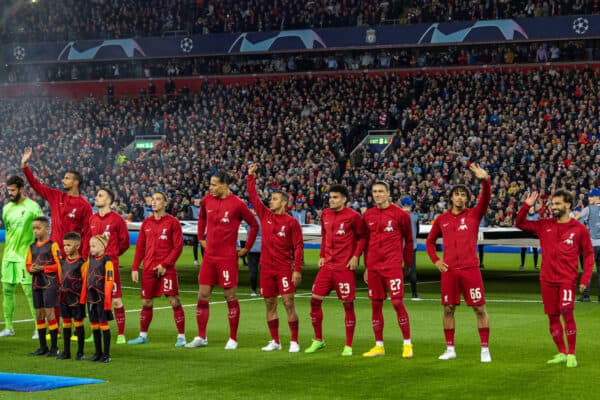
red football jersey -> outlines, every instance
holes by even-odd
[[[350,208],[345,207],[337,213],[330,208],[324,210],[321,219],[321,234],[322,238],[320,254],[320,258],[324,258],[324,263],[323,267],[339,270],[347,269],[348,264],[352,256],[360,257],[365,245],[365,231],[362,219],[358,213]]]
[[[426,245],[427,252],[430,258],[433,263],[437,262],[439,258],[436,253],[435,244],[440,234],[443,238],[443,244],[444,250],[443,257],[443,261],[448,265],[448,269],[475,268],[479,266],[479,262],[476,251],[479,228],[480,222],[487,211],[491,197],[491,188],[490,179],[482,181],[482,189],[476,206],[472,208],[466,208],[459,214],[454,214],[449,210],[437,217],[433,223],[431,230],[427,238]]]
[[[299,222],[288,214],[275,214],[271,210],[264,206],[258,195],[255,185],[255,179],[254,175],[248,175],[247,180],[247,188],[249,199],[257,213],[261,222],[262,234],[260,265],[262,271],[293,270],[297,272],[301,272],[303,261],[303,241],[302,230]]]
[[[154,267],[161,265],[165,268],[175,268],[175,264],[183,249],[183,235],[180,222],[173,216],[167,214],[157,220],[153,215],[143,220],[136,245],[135,257],[132,266],[132,271],[138,271],[140,264],[143,260],[143,274],[155,275]]]
[[[119,256],[128,250],[130,243],[129,233],[125,221],[120,215],[113,211],[111,211],[102,217],[99,213],[94,214],[90,219],[90,232],[91,236],[102,235],[108,238],[108,242],[104,253],[111,257],[115,269],[119,267]]]
[[[517,214],[516,227],[522,230],[534,233],[539,237],[542,254],[542,262],[540,276],[540,280],[552,283],[566,283],[571,284],[575,283],[578,275],[579,255],[584,253],[584,270],[580,280],[581,284],[588,286],[593,272],[594,252],[589,231],[584,225],[573,218],[565,223],[559,223],[556,218],[546,218],[531,222],[526,219],[530,206],[525,203]]]
[[[382,209],[373,206],[365,212],[363,219],[367,235],[365,251],[365,268],[374,269],[402,268],[402,261],[409,268],[412,264],[413,254],[414,254],[411,222],[410,215],[401,208],[391,203],[388,208]]]
[[[28,166],[23,169],[26,177],[33,189],[49,203],[51,215],[51,240],[57,243],[64,255],[63,242],[63,238],[64,234],[72,231],[79,233],[82,237],[81,248],[81,255],[85,260],[89,253],[89,242],[90,238],[89,221],[92,214],[92,208],[89,202],[82,196],[72,196],[65,192],[46,186],[39,182]]]
[[[245,248],[249,250],[257,237],[259,226],[252,213],[243,201],[231,193],[223,199],[217,198],[209,194],[202,199],[199,215],[198,226],[198,236],[199,240],[206,240],[205,257],[234,259],[237,259],[237,250],[238,232],[241,221],[243,220],[251,227],[246,241]]]

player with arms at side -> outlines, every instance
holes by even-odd
[[[310,315],[314,331],[314,337],[310,346],[304,353],[313,353],[325,347],[322,332],[322,323],[323,317],[322,304],[323,300],[332,290],[336,291],[338,297],[343,303],[345,314],[346,343],[341,356],[351,356],[356,319],[354,308],[355,290],[355,271],[358,266],[359,258],[364,249],[365,243],[365,232],[362,220],[359,214],[345,205],[348,198],[348,191],[345,186],[336,184],[329,188],[329,208],[323,211],[321,221],[321,233],[322,237],[319,264],[320,268],[313,284]]]
[[[174,217],[166,213],[167,198],[163,192],[155,192],[152,196],[151,205],[153,210],[152,215],[143,221],[139,232],[134,259],[132,266],[132,281],[136,283],[140,280],[139,273],[140,265],[143,264],[141,283],[142,310],[140,316],[140,333],[138,338],[128,341],[128,344],[137,345],[148,343],[147,332],[153,317],[153,308],[154,298],[165,295],[173,309],[173,314],[178,334],[175,347],[183,347],[185,343],[185,316],[179,296],[176,262],[183,249],[183,234],[180,222]]]
[[[303,240],[301,227],[296,219],[286,213],[286,206],[289,199],[287,194],[280,191],[272,192],[269,202],[269,208],[265,207],[258,195],[256,188],[256,178],[255,174],[258,167],[255,163],[248,167],[247,188],[249,198],[260,219],[262,228],[260,287],[260,293],[264,297],[267,310],[267,323],[272,339],[262,350],[266,351],[281,350],[278,328],[279,322],[277,311],[277,296],[281,295],[283,303],[287,313],[291,337],[289,352],[300,352],[298,341],[298,317],[295,307],[294,298],[295,288],[301,283],[301,272],[303,261]]]
[[[27,272],[25,261],[29,247],[34,241],[32,224],[34,219],[43,215],[41,208],[36,202],[24,196],[24,180],[18,176],[10,176],[7,181],[8,201],[2,209],[2,218],[6,233],[5,244],[2,259],[3,312],[5,321],[5,328],[0,333],[0,337],[15,336],[13,321],[15,305],[15,287],[20,283],[33,317],[35,319],[36,313],[33,306],[32,289],[32,276]],[[33,338],[37,339],[37,327]]]
[[[198,278],[199,287],[196,317],[198,328],[198,335],[185,347],[192,348],[205,346],[208,344],[206,332],[209,316],[209,302],[214,286],[219,285],[224,289],[224,295],[228,308],[228,319],[230,330],[230,336],[225,346],[225,350],[234,350],[238,348],[237,336],[240,314],[240,309],[237,297],[238,273],[238,258],[246,255],[252,247],[258,233],[259,225],[252,213],[243,201],[231,193],[229,189],[231,178],[227,173],[221,171],[214,174],[210,179],[209,194],[202,199],[198,223],[198,236],[200,244],[205,250],[203,259]],[[237,251],[238,230],[242,219],[251,227],[246,242],[245,247]]]
[[[45,216],[34,218],[33,225],[33,230],[36,241],[30,247],[26,259],[27,270],[32,276],[33,305],[36,311],[36,323],[38,330],[38,339],[41,346],[30,355],[56,357],[58,353],[57,339],[58,335],[58,324],[55,309],[58,305],[58,270],[60,262],[59,249],[58,245],[48,238],[49,228],[49,221]],[[46,334],[46,320],[48,324],[51,344],[48,350]]]
[[[115,196],[109,188],[102,188],[98,190],[95,199],[95,205],[99,211],[90,218],[90,231],[92,236],[103,235],[108,241],[105,252],[112,260],[114,271],[113,283],[112,304],[114,311],[114,315],[118,330],[116,344],[122,344],[126,343],[125,334],[125,311],[122,299],[122,292],[119,268],[119,256],[126,252],[130,245],[129,233],[124,219],[118,214],[110,209]]]
[[[489,320],[486,308],[483,281],[476,252],[478,232],[481,220],[486,213],[491,199],[491,187],[489,174],[483,169],[472,163],[469,167],[472,172],[481,182],[481,192],[476,206],[472,208],[467,207],[471,199],[471,193],[466,185],[457,185],[452,188],[449,195],[450,203],[450,209],[439,216],[434,222],[426,241],[426,249],[431,260],[441,273],[441,298],[444,309],[443,324],[447,347],[446,351],[438,358],[441,360],[448,360],[457,358],[454,345],[455,323],[455,309],[460,303],[461,291],[467,305],[472,307],[476,315],[481,345],[481,362],[487,363],[492,361],[488,345],[489,339]],[[436,241],[441,235],[443,239],[443,260],[436,255]]]
[[[580,280],[579,289],[582,294],[589,285],[593,271],[594,255],[590,234],[584,225],[570,216],[573,203],[573,195],[565,190],[558,190],[551,195],[551,210],[554,218],[545,218],[535,221],[531,221],[526,219],[529,210],[535,203],[538,197],[538,192],[533,192],[527,197],[516,218],[516,227],[522,230],[534,233],[539,237],[542,251],[542,262],[540,276],[540,283],[544,312],[548,315],[550,332],[559,352],[547,363],[552,364],[566,363],[566,367],[577,367],[577,362],[575,354],[576,346],[576,324],[574,316],[574,308],[576,295],[578,271],[578,258],[580,254],[584,254],[584,271]],[[564,322],[564,328],[561,322],[561,315]],[[568,347],[565,347],[565,335]]]
[[[388,183],[381,181],[377,181],[372,185],[371,192],[376,205],[365,212],[363,219],[366,230],[365,265],[364,279],[368,286],[372,309],[372,325],[376,341],[375,346],[362,356],[368,357],[385,356],[383,337],[384,318],[383,313],[383,302],[386,298],[386,290],[388,291],[397,316],[397,320],[403,335],[403,358],[413,358],[413,351],[410,333],[410,326],[409,317],[403,301],[404,291],[403,273],[402,264],[409,270],[412,266],[414,254],[413,249],[413,239],[410,214],[390,202],[390,195]]]

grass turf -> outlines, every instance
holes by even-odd
[[[457,360],[443,362],[436,359],[445,347],[441,322],[442,310],[439,304],[439,275],[421,252],[418,257],[421,302],[406,301],[411,321],[415,358],[407,361],[401,358],[402,340],[391,305],[384,306],[386,357],[367,359],[360,356],[373,345],[369,303],[364,282],[359,278],[356,305],[357,323],[353,357],[342,358],[340,354],[344,344],[343,310],[338,300],[331,296],[324,303],[324,336],[327,347],[313,355],[287,353],[289,334],[283,309],[280,305],[280,331],[284,352],[265,353],[259,350],[269,339],[262,299],[249,297],[247,268],[240,264],[240,283],[241,316],[238,351],[224,351],[223,347],[228,337],[227,310],[219,289],[213,296],[208,331],[209,347],[196,349],[179,349],[174,347],[176,332],[170,308],[165,299],[156,299],[154,316],[149,333],[150,343],[142,346],[112,345],[112,363],[102,364],[28,357],[27,353],[37,348],[37,342],[32,340],[33,322],[16,322],[16,337],[0,338],[3,372],[32,373],[97,378],[107,380],[106,384],[67,388],[49,392],[27,393],[0,392],[0,399],[44,399],[49,398],[74,399],[94,397],[109,399],[138,398],[151,399],[207,398],[214,399],[383,399],[399,397],[434,399],[545,399],[594,396],[596,378],[600,371],[595,351],[598,345],[596,335],[599,329],[600,303],[577,304],[576,313],[578,328],[578,368],[567,370],[564,365],[549,366],[544,363],[557,352],[548,333],[547,321],[540,302],[536,270],[517,271],[519,255],[503,254],[486,254],[484,275],[491,325],[490,347],[493,361],[489,366],[479,363],[479,341],[474,313],[465,306],[458,308],[456,338]],[[193,267],[190,247],[186,247],[179,264],[181,298],[185,306],[187,339],[191,340],[196,333],[195,308],[197,268]],[[309,345],[312,332],[309,315],[310,288],[316,273],[317,252],[309,249],[306,253],[307,265],[296,302],[300,320],[300,344],[304,349]],[[132,254],[131,250],[122,259],[123,270],[124,300],[127,311],[127,338],[135,338],[139,328],[139,291],[130,281],[130,269]],[[30,319],[22,293],[18,288],[15,320]],[[86,344],[86,354],[91,354],[91,344]],[[113,344],[117,329],[112,324]]]

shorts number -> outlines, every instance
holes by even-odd
[[[568,289],[563,289],[563,302],[570,302],[574,299],[573,298],[572,290]]]
[[[401,289],[402,287],[402,283],[401,279],[391,279],[390,282],[390,289],[395,292]]]
[[[350,287],[349,283],[341,283],[341,281],[338,285],[339,289],[339,291],[342,295],[346,295],[350,294]]]
[[[281,281],[282,283],[282,285],[284,289],[288,289],[289,287],[289,283],[287,277],[283,277]]]
[[[173,281],[170,279],[164,279],[163,282],[163,290],[166,291],[171,291],[173,288]]]
[[[471,288],[470,291],[470,296],[472,300],[476,301],[481,299],[482,298],[481,289],[479,288]]]
[[[223,271],[223,277],[226,282],[230,281],[229,280],[229,271]]]
[[[114,283],[112,291],[113,294],[116,294],[117,292],[117,285],[118,284]]]

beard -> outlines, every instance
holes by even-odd
[[[12,202],[17,203],[21,200],[22,196],[21,193],[17,193],[17,194],[13,196],[9,196],[9,201]]]
[[[566,209],[560,209],[556,210],[553,210],[552,212],[554,217],[560,218],[564,216],[566,213]]]

